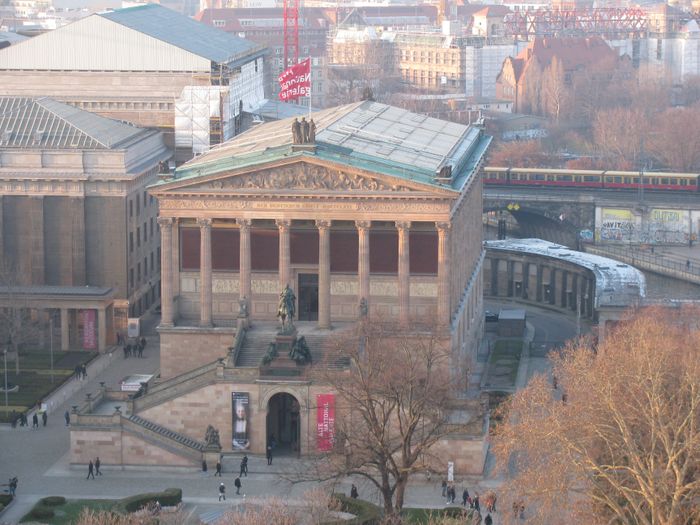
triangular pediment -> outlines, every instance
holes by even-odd
[[[241,171],[202,176],[190,180],[174,181],[168,184],[164,191],[219,193],[246,191],[277,192],[282,191],[305,192],[356,192],[361,193],[412,192],[437,193],[441,194],[453,192],[421,183],[387,175],[353,171],[332,166],[305,162],[293,162],[266,168],[258,168],[253,171]]]

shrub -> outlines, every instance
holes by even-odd
[[[149,503],[158,501],[163,506],[175,506],[182,502],[182,490],[178,488],[169,488],[162,492],[147,493],[135,495],[121,500],[120,505],[129,513],[137,511],[145,506]]]
[[[43,505],[49,507],[63,505],[66,503],[66,498],[59,496],[51,496],[41,499],[40,501]]]
[[[334,497],[340,504],[340,508],[343,512],[347,512],[355,515],[356,517],[350,520],[345,520],[337,523],[342,523],[346,525],[375,525],[380,522],[382,514],[382,509],[375,505],[366,501],[358,499],[354,499],[341,494],[335,493]]]
[[[41,505],[37,505],[31,510],[30,516],[34,519],[39,520],[43,520],[52,519],[54,516],[54,512],[51,508]]]
[[[12,501],[13,497],[9,494],[0,494],[0,502],[3,506],[7,506]]]

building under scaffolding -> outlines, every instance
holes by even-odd
[[[49,96],[105,116],[164,130],[167,145],[177,148],[178,160],[185,160],[238,133],[241,127],[241,111],[255,111],[264,101],[264,47],[196,21],[156,4],[139,6],[91,15],[59,29],[0,50],[0,95]]]

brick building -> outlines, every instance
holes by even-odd
[[[537,113],[543,74],[556,58],[563,68],[563,82],[565,86],[573,86],[578,75],[602,73],[606,74],[620,67],[621,61],[616,52],[599,36],[581,38],[536,38],[515,57],[506,57],[496,81],[496,98],[514,101],[514,113]]]
[[[264,124],[185,165],[150,189],[159,202],[162,246],[161,380],[126,408],[127,413],[107,416],[99,425],[95,415],[78,416],[71,427],[72,463],[81,463],[98,454],[104,463],[198,465],[226,453],[246,450],[261,455],[273,434],[279,447],[305,455],[323,452],[314,423],[321,409],[320,396],[333,400],[335,394],[309,372],[311,366],[347,366],[333,357],[333,342],[366,316],[398,327],[417,338],[429,329],[450,354],[451,368],[465,393],[483,330],[482,282],[481,167],[490,140],[480,129],[439,120],[367,100],[314,113],[315,139],[300,144],[292,141],[291,119]],[[483,423],[478,399],[464,399],[464,432],[439,444],[458,472],[482,472],[484,456]],[[270,344],[283,345],[303,334],[313,357],[312,365],[287,367],[286,351],[267,364],[262,359]],[[281,332],[276,317],[280,293],[287,284],[297,293],[295,329]],[[219,429],[222,449],[209,456],[199,441],[209,423]],[[241,430],[236,423],[243,417],[248,425]]]
[[[112,290],[113,304],[109,304],[109,318],[115,317],[117,329],[125,327],[127,315],[138,316],[158,300],[160,279],[160,239],[156,221],[158,204],[144,190],[156,180],[159,162],[170,158],[161,133],[108,119],[51,99],[33,99],[17,97],[0,97],[0,255],[2,267],[7,269],[9,283],[21,287],[36,300],[36,286],[47,296],[71,294],[86,295],[92,289]],[[62,325],[76,324],[78,305],[74,303],[70,310],[62,311]],[[101,334],[101,349],[109,335]],[[64,346],[78,344],[65,339]]]

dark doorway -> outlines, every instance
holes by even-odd
[[[299,274],[298,279],[299,283],[298,306],[298,321],[318,321],[318,274]]]
[[[295,454],[299,454],[300,450],[299,446],[300,426],[300,413],[299,404],[295,397],[287,393],[277,393],[269,400],[266,425],[267,431],[266,430],[267,443],[273,447],[273,455]]]

